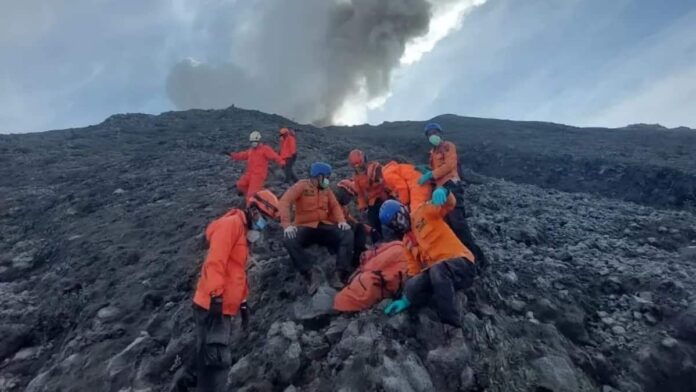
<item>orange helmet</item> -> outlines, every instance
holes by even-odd
[[[285,135],[289,133],[290,132],[289,128],[285,127],[281,127],[279,131],[280,135]]]
[[[370,184],[375,184],[380,182],[382,178],[382,166],[377,162],[372,162],[368,164],[367,168],[367,172],[368,180]]]
[[[358,192],[357,191],[354,181],[347,179],[345,179],[338,182],[337,187],[343,189],[353,197],[356,197]]]
[[[349,153],[348,160],[350,165],[354,167],[359,166],[365,164],[365,155],[361,150],[355,149]]]
[[[265,189],[262,189],[250,197],[247,203],[247,207],[255,207],[261,212],[265,215],[273,219],[277,219],[279,216],[279,212],[278,208],[279,204],[279,201],[275,194],[269,190]]]

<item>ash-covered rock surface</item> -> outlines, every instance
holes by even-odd
[[[248,333],[236,326],[228,390],[257,391],[696,391],[696,220],[694,214],[674,203],[628,202],[624,187],[610,193],[582,188],[569,189],[546,182],[544,188],[496,178],[494,167],[513,149],[530,149],[513,137],[479,148],[484,131],[464,127],[458,143],[463,163],[472,164],[468,189],[470,225],[492,262],[491,270],[468,291],[457,295],[465,310],[463,331],[446,330],[428,308],[389,318],[382,315],[383,303],[370,311],[352,315],[332,313],[329,302],[334,289],[327,283],[309,298],[281,245],[281,229],[271,228],[249,262],[252,318]],[[157,116],[120,114],[89,128],[0,137],[0,391],[165,391],[192,351],[191,294],[207,247],[202,233],[207,223],[241,201],[232,188],[243,167],[229,162],[223,152],[246,148],[248,131],[258,128],[274,146],[277,126],[292,124],[281,117],[232,108],[226,110],[174,112]],[[333,162],[339,177],[348,176],[347,152],[356,147],[383,161],[399,153],[421,163],[428,149],[415,123],[405,123],[403,136],[395,143],[392,123],[366,134],[357,128],[322,129],[300,126],[298,174],[304,174],[312,160]],[[630,166],[637,179],[651,174],[654,167],[691,175],[689,164],[676,149],[662,148],[662,159],[652,158],[663,142],[647,143],[644,161],[610,154],[602,159],[611,167]],[[556,135],[549,139],[548,154],[538,157],[574,172],[599,153],[592,147],[585,149]],[[596,131],[592,136],[609,151],[627,149],[623,141]],[[541,147],[551,131],[513,122]],[[277,193],[285,189],[281,174],[272,174],[267,185]],[[323,269],[332,269],[333,257],[317,250]],[[515,163],[525,161],[520,153],[511,157]],[[533,166],[543,174],[546,166]]]

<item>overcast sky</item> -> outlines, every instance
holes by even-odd
[[[293,0],[0,0],[0,133],[35,131],[83,126],[99,122],[113,113],[134,112],[157,113],[189,106],[221,107],[230,104],[283,114],[301,121],[324,120],[346,123],[379,123],[386,120],[426,119],[442,113],[616,127],[639,122],[696,128],[696,2],[689,0],[433,0],[430,7],[423,7],[424,0],[391,0],[384,3],[361,0]]]

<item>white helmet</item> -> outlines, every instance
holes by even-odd
[[[252,131],[249,137],[249,141],[252,142],[259,142],[261,139],[261,133],[258,131]]]

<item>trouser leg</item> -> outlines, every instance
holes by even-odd
[[[194,306],[194,318],[196,322],[197,364],[196,369],[197,377],[197,386],[196,391],[205,392],[216,392],[224,390],[226,383],[229,367],[214,367],[206,366],[205,360],[206,338],[208,331],[208,312],[201,308]]]
[[[248,173],[245,173],[236,183],[237,193],[246,197],[249,186],[249,177]]]
[[[336,270],[341,273],[346,278],[352,271],[351,267],[353,252],[354,233],[350,230],[340,230],[337,226],[331,225],[320,224],[318,229],[321,233],[321,245],[334,249],[336,252]]]
[[[316,229],[308,227],[298,227],[296,238],[284,238],[283,242],[288,252],[292,262],[295,267],[303,276],[308,277],[314,264],[314,259],[304,249],[313,244],[318,242],[319,235],[319,231]]]
[[[298,181],[293,168],[297,158],[297,155],[295,155],[291,157],[287,159],[286,158],[284,169],[285,177],[285,181],[287,182],[294,183]]]
[[[266,177],[264,176],[254,175],[256,176],[250,176],[248,189],[246,194],[247,200],[256,193],[262,189],[265,183]]]
[[[367,214],[368,222],[371,227],[375,230],[376,234],[373,238],[373,243],[377,242],[383,238],[382,226],[379,217],[379,211],[383,202],[381,200],[377,200],[374,205],[368,207]]]
[[[429,273],[431,281],[434,300],[437,308],[438,314],[442,322],[457,327],[461,327],[460,314],[460,310],[454,296],[455,290],[464,289],[470,287],[473,281],[476,272],[473,264],[463,259],[454,259],[441,262],[430,268]]]
[[[367,231],[364,225],[359,223],[353,225],[352,229],[353,231],[353,255],[352,260],[351,269],[357,268],[359,264],[360,256],[367,248]]]
[[[427,270],[409,279],[404,286],[404,295],[414,307],[426,305],[432,294],[432,286],[430,276]]]
[[[477,244],[471,231],[467,221],[466,214],[464,195],[461,185],[456,185],[451,190],[455,195],[457,202],[456,206],[445,218],[446,222],[458,238],[473,254],[479,270],[485,268],[487,265],[487,260],[482,250]]]

